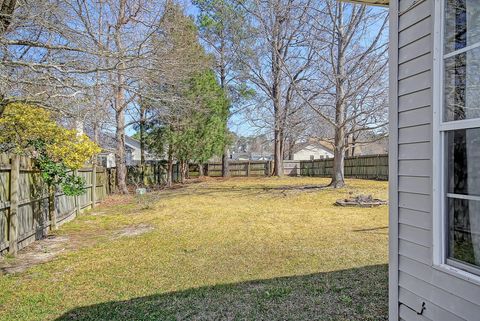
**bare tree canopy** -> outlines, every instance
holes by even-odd
[[[0,0],[0,34],[3,34],[8,28],[11,22],[11,18],[15,9],[17,0]]]
[[[387,14],[384,10],[330,0],[194,0],[198,13],[196,21],[186,15],[182,6],[170,0],[0,0],[0,115],[6,103],[18,101],[32,102],[54,111],[58,122],[88,133],[97,142],[102,133],[115,137],[115,152],[119,189],[126,194],[125,137],[130,125],[139,130],[143,156],[147,125],[157,124],[161,138],[166,127],[171,133],[179,133],[192,116],[198,121],[210,119],[203,114],[217,109],[202,107],[201,101],[225,101],[229,104],[226,118],[240,115],[253,129],[271,138],[275,162],[274,175],[283,175],[283,160],[288,157],[297,144],[313,139],[331,142],[335,155],[332,186],[341,187],[344,183],[343,166],[345,154],[354,155],[357,146],[385,137],[387,122]],[[191,98],[192,79],[202,80],[208,90],[194,103]],[[223,175],[228,175],[228,144],[223,151]],[[218,100],[206,96],[216,92],[216,81],[226,96]],[[171,145],[167,149],[170,166],[178,153]],[[187,156],[176,157],[183,162],[200,161],[198,155]],[[230,134],[225,124],[221,138]]]
[[[385,10],[373,9],[360,5],[347,4],[333,0],[313,1],[252,0],[241,3],[250,14],[251,41],[246,50],[251,54],[243,56],[244,68],[248,80],[257,91],[256,102],[249,111],[248,118],[255,127],[270,128],[275,146],[275,162],[279,165],[274,174],[281,175],[281,162],[286,156],[286,149],[291,150],[299,140],[316,137],[330,141],[335,152],[335,169],[332,176],[332,187],[343,187],[343,160],[347,151],[353,152],[356,145],[362,144],[365,137],[384,137],[387,123],[387,14]],[[365,131],[375,135],[362,135]]]

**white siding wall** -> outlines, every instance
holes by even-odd
[[[398,125],[398,131],[393,129],[396,140],[392,145],[398,155],[398,161],[394,164],[399,175],[391,182],[397,205],[390,213],[395,216],[391,222],[395,224],[392,228],[395,238],[390,249],[398,248],[398,253],[394,253],[391,258],[392,263],[398,266],[397,274],[391,272],[391,279],[399,282],[392,287],[391,298],[398,301],[398,315],[391,315],[391,319],[410,320],[432,320],[439,321],[480,320],[480,285],[465,280],[440,271],[432,267],[432,142],[433,96],[432,92],[434,7],[434,0],[415,1],[411,0],[401,0],[391,6],[391,15],[397,14],[399,18],[390,20],[398,24],[398,38],[393,37],[393,46],[398,45],[398,55],[391,60],[397,62],[391,69],[396,78],[395,89],[397,99],[393,101],[392,109],[394,120]],[[426,304],[422,316],[412,310],[421,311],[422,303]],[[395,306],[395,302],[391,302],[391,308]]]
[[[334,157],[332,153],[328,151],[315,146],[308,146],[293,154],[293,160],[311,160],[311,156],[313,156],[315,160],[316,159],[330,158]]]

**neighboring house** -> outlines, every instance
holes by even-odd
[[[242,137],[242,136],[234,138],[236,139],[231,149],[231,159],[236,160],[269,160],[273,153],[273,149],[272,140],[265,135],[260,135],[258,136]]]
[[[479,109],[480,65],[480,2],[472,0],[390,0],[390,9],[390,166],[390,203],[389,317],[390,321],[404,320],[441,321],[480,320],[480,113]],[[388,4],[388,0],[358,0],[354,2]]]
[[[102,139],[101,148],[102,146],[103,150],[98,156],[99,163],[103,166],[108,168],[115,167],[115,139],[109,135],[105,135]],[[127,135],[125,137],[125,157],[126,165],[128,166],[140,164],[141,158],[141,154],[140,141],[137,140]],[[145,161],[152,161],[161,160],[158,158],[146,151],[145,154]]]
[[[292,152],[290,156],[291,160],[313,160],[320,159],[333,158],[333,151],[331,147],[327,143],[323,142],[307,142],[305,143],[301,143],[294,147]]]
[[[355,157],[356,156],[364,156],[371,155],[388,154],[388,138],[385,138],[380,140],[368,143],[357,144],[353,149],[351,145],[347,151],[347,156],[351,156],[352,150]]]
[[[110,151],[102,150],[102,152],[97,156],[98,164],[104,167],[108,168],[115,167],[115,157],[114,153]]]

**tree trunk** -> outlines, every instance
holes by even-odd
[[[143,103],[141,103],[140,108],[140,120],[139,124],[140,152],[140,163],[142,166],[145,165],[145,136],[146,114],[145,108]],[[143,171],[142,174],[143,176]]]
[[[274,138],[274,176],[283,176],[283,152],[281,134],[279,129],[275,129]]]
[[[345,90],[346,68],[345,66],[346,62],[344,49],[343,4],[337,4],[338,16],[337,14],[338,32],[337,55],[336,88],[335,132],[335,137],[334,156],[331,186],[335,188],[340,188],[345,185],[344,178],[345,137],[345,112],[346,108],[345,101]]]
[[[117,184],[118,192],[122,194],[128,194],[128,190],[126,182],[126,178],[127,172],[125,154],[125,115],[124,108],[116,111],[116,151],[115,156],[117,171]],[[123,93],[117,93],[117,99],[123,95]]]
[[[224,152],[222,156],[222,177],[224,177],[225,178],[230,176],[229,161],[229,152],[227,145],[224,150]]]
[[[167,187],[172,187],[173,183],[173,155],[171,145],[169,145],[168,151],[168,155],[167,174],[167,183],[166,181]]]
[[[198,165],[199,171],[199,177],[202,178],[205,176],[204,170],[204,166],[203,163],[199,163]]]
[[[222,36],[220,47],[220,63],[219,61],[220,69],[220,85],[225,94],[227,95],[226,80],[225,56],[225,42]],[[226,178],[230,176],[229,163],[229,147],[225,145],[222,157],[222,177]],[[229,133],[228,126],[226,126],[225,131],[226,138]],[[227,116],[227,123],[229,116],[228,114]]]
[[[11,19],[15,9],[16,8],[17,0],[0,0],[0,35],[4,34],[11,23]]]
[[[180,178],[181,184],[185,184],[186,180],[186,174],[185,161],[181,160],[179,164],[180,168]]]
[[[271,91],[273,100],[274,116],[274,176],[283,176],[283,147],[282,140],[283,142],[282,124],[283,110],[281,104],[281,69],[280,48],[281,26],[280,17],[275,17],[272,45],[272,78],[273,78]]]
[[[145,136],[144,138],[145,133],[146,113],[145,108],[143,103],[141,101],[140,106],[140,119],[139,123],[140,153],[140,168],[141,172],[140,175],[140,179],[142,183],[142,185],[146,185],[145,182]]]
[[[344,137],[344,128],[342,127],[335,130],[335,142],[333,166],[332,179],[330,186],[336,188],[340,188],[345,185],[344,180],[344,158],[345,154]]]
[[[125,154],[125,110],[126,106],[125,99],[125,91],[124,87],[125,81],[124,77],[122,73],[125,68],[125,63],[122,59],[124,53],[124,49],[121,37],[122,27],[125,23],[126,7],[126,0],[121,0],[119,4],[119,10],[115,28],[115,32],[114,36],[116,48],[120,57],[118,62],[120,70],[116,70],[115,99],[116,123],[116,153],[117,179],[118,191],[122,194],[128,194],[128,191],[126,181],[127,172]]]

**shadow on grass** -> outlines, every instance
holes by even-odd
[[[269,193],[269,189],[265,187],[242,187],[228,186],[219,188],[217,187],[212,187],[202,186],[200,187],[168,190],[160,191],[159,196],[164,200],[168,199],[177,198],[196,196],[207,196],[216,195],[214,196],[223,195],[230,195],[234,194],[235,196],[240,197],[247,198],[253,195],[267,194]]]
[[[302,192],[306,193],[311,192],[317,192],[331,187],[324,185],[289,185],[272,187],[261,185],[258,186],[225,186],[221,187],[205,186],[196,187],[187,189],[185,188],[171,189],[167,189],[159,192],[159,195],[164,199],[185,197],[189,197],[193,195],[198,196],[205,196],[222,194],[229,195],[234,194],[238,197],[248,198],[252,196],[267,195],[273,195],[285,192]]]
[[[387,320],[388,308],[388,290],[387,265],[377,265],[345,270],[301,276],[284,277],[271,279],[197,288],[176,292],[160,294],[114,302],[109,302],[73,309],[57,319],[57,321],[74,320],[261,320],[267,321],[282,320]]]
[[[383,227],[378,227],[363,229],[357,229],[351,230],[354,232],[360,233],[375,234],[384,235],[388,235],[388,226],[381,226]]]

